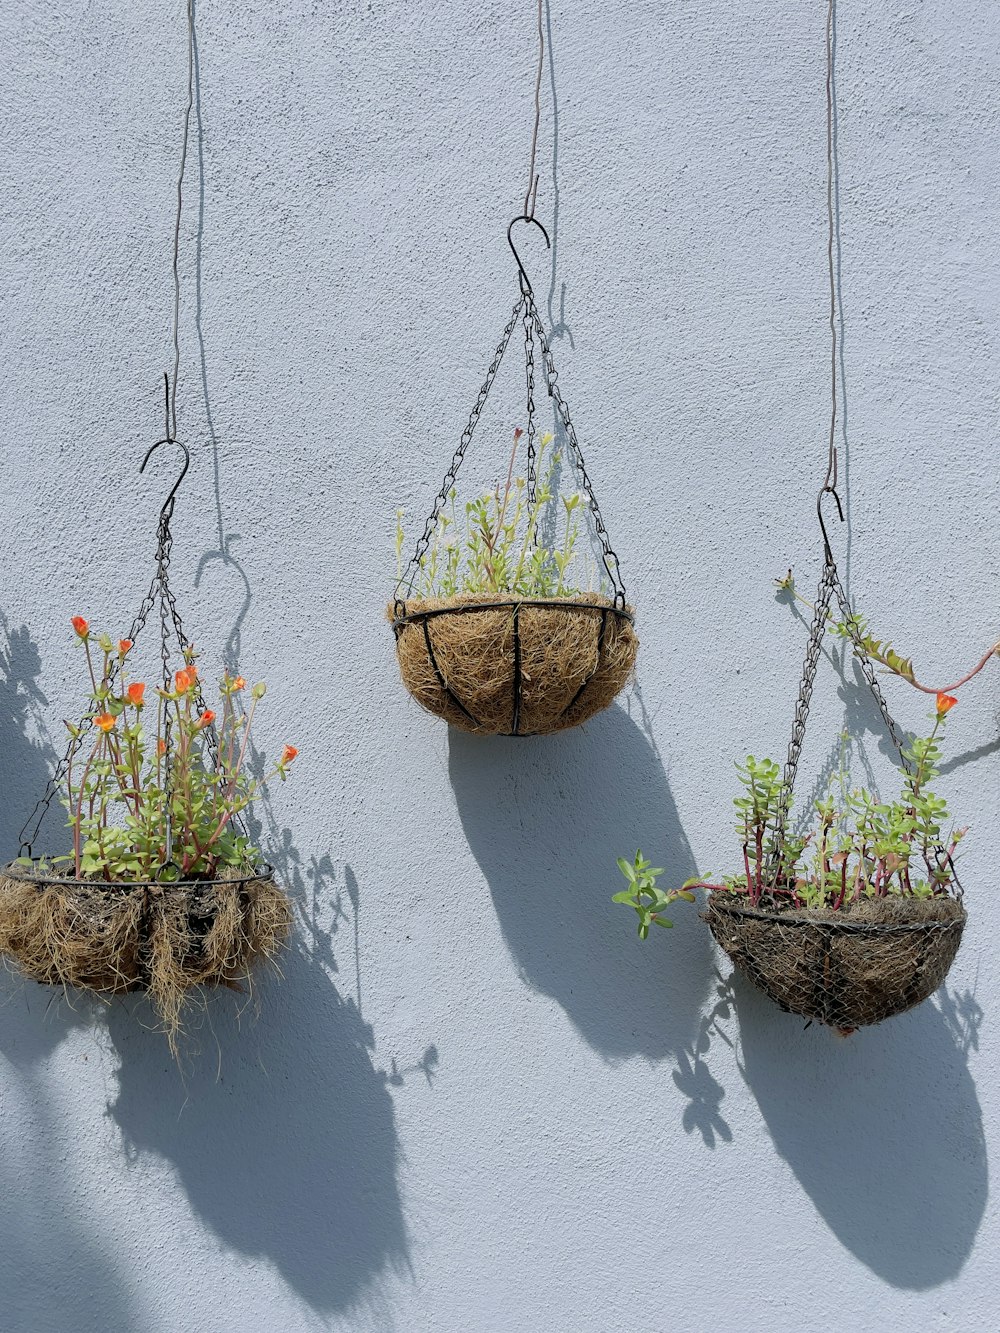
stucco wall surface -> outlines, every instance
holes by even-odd
[[[732,973],[692,909],[643,946],[615,892],[615,855],[640,847],[676,877],[731,868],[733,759],[786,748],[806,629],[772,587],[790,565],[808,596],[821,560],[813,507],[827,427],[823,3],[557,0],[549,6],[537,207],[556,244],[523,243],[571,407],[639,619],[639,683],[606,715],[555,739],[481,741],[421,714],[399,684],[386,620],[395,508],[422,525],[518,288],[503,233],[525,190],[534,54],[533,4],[472,0],[198,1],[197,93],[182,232],[180,431],[194,455],[176,510],[173,583],[208,674],[230,660],[269,685],[257,738],[262,751],[298,744],[294,776],[258,810],[259,833],[303,913],[281,980],[263,984],[254,1009],[224,993],[194,1023],[180,1072],[140,1001],[98,1005],[6,980],[0,1006],[0,1326],[11,1333],[311,1329],[550,1333],[995,1329],[1000,1232],[987,1166],[1000,1127],[996,856],[1000,795],[1000,662],[967,687],[951,717],[943,791],[970,830],[961,864],[971,915],[947,988],[914,1012],[846,1040],[781,1013]],[[3,209],[0,543],[0,852],[10,856],[84,690],[70,615],[122,634],[149,581],[157,509],[173,474],[169,459],[137,467],[161,428],[160,375],[169,364],[170,234],[184,81],[182,0],[11,0],[0,12]],[[833,536],[853,598],[932,683],[954,678],[1000,633],[996,442],[1000,396],[1000,13],[978,0],[840,1],[837,28],[837,136],[843,391],[842,474],[850,521]],[[803,770],[803,796],[846,728],[856,764],[886,778],[888,748],[856,671],[837,649],[821,665]],[[516,351],[472,447],[469,478],[491,476],[523,408]],[[922,729],[929,701],[893,679],[885,686],[902,726]]]

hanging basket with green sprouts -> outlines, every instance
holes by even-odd
[[[22,834],[21,856],[0,873],[0,950],[27,976],[42,983],[76,987],[106,995],[137,990],[147,991],[174,1045],[186,1001],[202,986],[241,986],[256,963],[276,957],[290,927],[289,903],[246,831],[242,816],[268,779],[249,776],[247,758],[254,713],[266,687],[226,673],[221,683],[219,705],[206,705],[194,648],[186,636],[167,577],[172,543],[170,524],[179,478],[160,513],[155,577],[126,638],[118,641],[93,633],[84,617],[73,617],[73,628],[85,658],[91,697],[81,721],[68,725],[70,745]],[[135,646],[153,610],[159,615],[161,680],[155,688],[134,676]],[[36,856],[34,846],[47,810],[58,799],[66,809],[66,848],[54,855]],[[284,779],[297,751],[287,745],[269,776]]]
[[[966,916],[953,857],[965,830],[951,827],[946,802],[930,789],[940,767],[942,733],[955,697],[938,694],[930,735],[902,744],[860,635],[852,632],[854,651],[898,752],[902,792],[891,802],[866,789],[851,788],[843,771],[836,775],[826,795],[816,802],[812,829],[797,837],[787,831],[794,783],[830,599],[836,591],[849,627],[856,624],[832,561],[823,574],[800,691],[793,735],[784,773],[773,760],[750,758],[737,768],[744,791],[736,800],[741,869],[716,884],[696,877],[676,889],[662,889],[656,870],[638,853],[634,861],[619,860],[629,886],[614,897],[636,911],[643,939],[652,925],[669,926],[666,910],[678,898],[693,900],[696,889],[709,890],[705,916],[714,937],[740,970],[782,1008],[847,1033],[906,1011],[930,996],[945,979],[961,942]]]
[[[398,583],[389,611],[403,683],[420,704],[458,728],[478,734],[540,735],[579,725],[609,705],[626,684],[633,670],[638,644],[615,553],[611,547],[569,412],[559,389],[552,351],[527,278],[515,251],[522,293],[506,326],[478,398],[409,566],[402,568],[403,531],[397,526]],[[524,334],[527,395],[526,427],[517,430],[503,477],[491,492],[459,506],[456,488],[458,472],[515,327],[521,322]],[[555,406],[565,440],[565,457],[551,434],[537,435],[534,398],[534,362],[536,341],[545,373],[545,387]],[[599,579],[579,549],[587,514],[592,519],[608,592],[594,588]],[[554,481],[564,460],[574,468],[580,491],[558,495]]]

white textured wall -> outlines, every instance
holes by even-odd
[[[182,432],[196,460],[179,500],[173,577],[208,672],[227,650],[270,686],[259,743],[300,745],[294,780],[274,793],[262,835],[310,921],[254,1020],[228,995],[212,997],[181,1078],[141,1003],[69,1007],[42,988],[6,982],[0,1012],[0,1325],[12,1332],[352,1329],[562,1333],[994,1328],[1000,1230],[986,1170],[1000,1115],[996,956],[1000,663],[967,689],[951,718],[945,791],[971,830],[963,859],[970,927],[946,991],[909,1015],[844,1042],[779,1012],[730,974],[692,910],[673,933],[640,946],[615,891],[614,855],[638,844],[677,874],[728,868],[733,757],[784,750],[805,634],[770,584],[790,564],[809,585],[820,557],[811,504],[821,469],[826,412],[822,0],[552,2],[538,208],[558,237],[553,268],[528,245],[562,374],[640,620],[640,688],[583,730],[554,739],[483,743],[422,715],[399,687],[384,617],[395,506],[423,519],[517,289],[503,231],[524,187],[533,55],[532,3],[199,0],[199,116],[184,225]],[[0,13],[3,206],[0,549],[0,834],[10,855],[81,687],[69,615],[123,632],[149,575],[154,519],[170,464],[136,471],[160,424],[158,377],[168,363],[169,237],[183,79],[183,0],[13,0]],[[840,1],[837,86],[850,531],[835,534],[853,594],[879,628],[935,679],[952,677],[1000,632],[996,530],[1000,283],[1000,17],[980,0]],[[879,765],[878,723],[850,668],[821,674],[808,758],[813,770],[844,724]],[[476,443],[482,458],[521,418],[513,373]],[[893,681],[890,699],[904,725],[923,726],[925,702]]]

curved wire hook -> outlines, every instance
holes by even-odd
[[[509,246],[514,256],[519,272],[519,282],[523,295],[533,295],[532,285],[512,240],[512,229],[517,222],[525,222],[537,226],[544,236],[547,249],[551,249],[551,243],[548,232],[542,223],[535,217],[525,213],[512,219],[507,230],[507,237]]]
[[[183,452],[184,460],[182,469],[167,496],[161,509],[161,515],[168,516],[172,511],[174,499],[190,465],[190,452],[187,445],[168,436],[155,442],[148,450],[140,467],[140,473],[144,472],[147,464],[154,451],[163,444],[175,444]]]
[[[816,505],[818,519],[824,545],[826,563],[831,566],[835,563],[831,544],[825,523],[822,510],[822,503],[824,495],[828,494],[832,495],[835,502],[839,519],[843,524],[845,517],[841,501],[834,484],[825,484],[818,493]]]

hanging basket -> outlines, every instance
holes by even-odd
[[[107,995],[141,990],[148,992],[167,1029],[174,1033],[185,997],[197,986],[238,986],[255,963],[275,957],[292,924],[288,900],[276,884],[269,866],[253,874],[234,872],[216,880],[112,882],[56,874],[40,860],[27,865],[16,862],[0,870],[0,952],[14,961],[24,975],[43,984],[71,986]]]
[[[868,898],[834,911],[828,909],[806,910],[774,905],[752,908],[744,895],[716,892],[710,894],[704,916],[716,941],[746,976],[782,1009],[847,1032],[879,1022],[910,1009],[929,997],[944,982],[961,942],[967,914],[959,900],[944,896],[923,899],[898,897]]]
[[[186,878],[172,854],[186,830],[176,828],[184,803],[172,800],[172,723],[158,732],[157,764],[164,764],[163,821],[155,830],[162,864],[134,880],[119,868],[115,880],[80,874],[80,823],[76,825],[75,857],[41,858],[33,852],[46,814],[72,771],[73,760],[97,724],[107,734],[127,704],[111,687],[124,678],[125,661],[155,608],[159,611],[162,699],[179,699],[172,686],[185,691],[214,772],[219,764],[220,738],[202,693],[194,658],[168,577],[172,543],[170,526],[177,491],[190,463],[188,447],[168,434],[147,452],[141,471],[159,444],[176,443],[183,455],[183,468],[159,513],[155,575],[116,658],[106,647],[100,697],[101,707],[121,706],[106,719],[87,712],[71,730],[70,744],[21,832],[21,856],[0,870],[0,952],[28,977],[43,984],[70,986],[104,995],[136,991],[147,992],[175,1051],[184,1004],[199,987],[226,986],[238,989],[256,963],[274,958],[291,930],[291,904],[257,851],[244,852],[239,869],[224,867],[212,878]],[[247,844],[250,837],[236,807],[222,821]],[[172,637],[186,667],[172,674],[170,663]],[[138,718],[143,702],[144,683],[129,703]],[[86,620],[73,620],[77,635],[90,643]],[[140,782],[137,757],[134,782],[138,799]]]
[[[409,565],[400,574],[389,612],[403,684],[423,707],[458,728],[479,735],[547,735],[579,725],[608,706],[627,683],[633,671],[638,644],[616,554],[611,544],[566,400],[560,388],[551,345],[527,275],[512,240],[515,223],[537,226],[549,245],[548,232],[531,214],[513,219],[506,234],[519,271],[520,297],[513,309]],[[613,595],[595,591],[563,596],[546,596],[551,586],[567,587],[560,565],[558,580],[537,578],[511,578],[509,569],[479,591],[475,580],[464,583],[474,591],[438,597],[433,577],[422,579],[431,545],[489,394],[517,323],[523,326],[525,355],[526,429],[514,435],[526,437],[527,469],[525,492],[529,512],[537,497],[539,452],[536,448],[535,357],[539,352],[546,394],[550,398],[564,439],[569,468],[575,475],[601,556],[601,581]],[[533,515],[525,535],[526,549],[539,554],[538,535]],[[511,488],[512,454],[504,502]]]
[[[633,669],[638,645],[630,609],[618,607],[607,597],[591,595],[541,600],[463,596],[439,599],[412,599],[389,607],[402,679],[410,693],[425,708],[462,730],[483,735],[543,735],[579,725],[608,706],[628,681]]]

